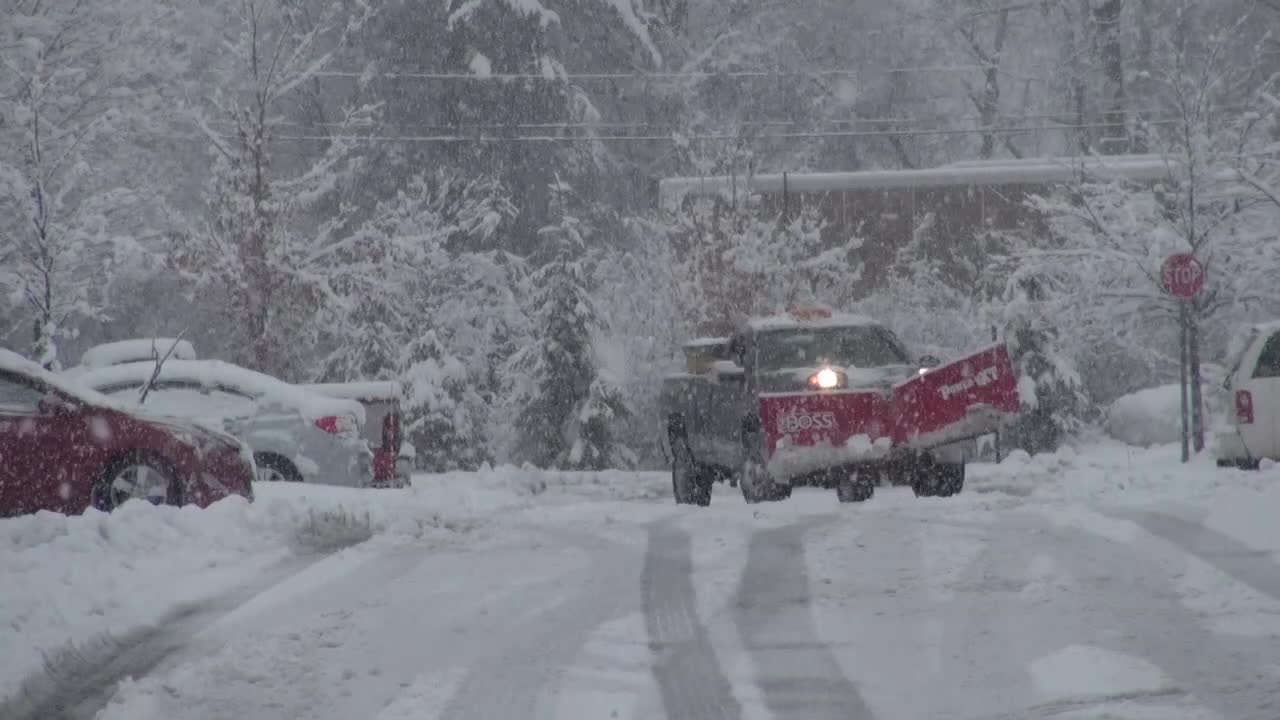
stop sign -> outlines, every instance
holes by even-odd
[[[1160,276],[1161,285],[1165,292],[1177,298],[1186,299],[1194,298],[1203,289],[1205,278],[1203,266],[1194,256],[1188,253],[1178,253],[1170,256],[1162,264]]]

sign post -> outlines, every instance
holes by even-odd
[[[1188,398],[1188,369],[1190,352],[1190,326],[1193,319],[1191,302],[1203,289],[1205,278],[1203,265],[1191,253],[1178,253],[1168,257],[1161,266],[1160,281],[1163,290],[1179,301],[1181,417],[1181,456],[1184,463],[1190,460],[1190,410]],[[1198,398],[1200,393],[1196,392],[1193,397]]]

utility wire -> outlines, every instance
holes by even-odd
[[[479,74],[467,72],[418,72],[323,70],[314,73],[315,77],[360,79],[369,78],[396,80],[458,80],[481,81],[540,80],[660,80],[703,79],[723,77],[736,78],[835,77],[848,77],[878,74],[971,72],[988,70],[987,65],[949,65],[894,68],[879,70],[832,69],[804,71],[757,70],[643,72],[566,72],[549,75],[541,73],[497,73]]]
[[[751,140],[755,141],[832,138],[941,136],[1021,133],[1126,127],[1124,123],[1067,124],[1010,127],[929,129],[915,130],[875,130],[769,133],[747,136],[734,133],[615,135],[514,135],[510,136],[474,134],[422,135],[366,135],[349,133],[294,135],[273,135],[270,140],[293,142],[321,142],[352,141],[358,144],[415,143],[499,143],[522,142],[551,143],[592,141],[609,142],[633,141],[638,142],[727,141]],[[1175,125],[1181,122],[1177,119],[1145,120],[1146,125]],[[176,139],[208,139],[203,135],[158,134]],[[234,139],[234,135],[222,135],[223,139]]]
[[[644,128],[681,128],[682,124],[672,121],[590,122],[501,123],[475,123],[461,124],[417,122],[373,122],[357,124],[338,122],[318,122],[278,121],[272,125],[283,127],[357,127],[427,128],[461,132],[483,129],[505,130],[516,129],[580,129],[603,128],[621,129]],[[746,120],[735,122],[738,127],[796,127],[879,125],[917,125],[929,122],[932,118],[903,116],[874,118],[829,118],[812,121],[800,121],[780,119]],[[997,122],[1024,122],[1030,120],[1052,120],[1064,116],[1061,112],[994,116]],[[1125,115],[1134,116],[1137,121],[1144,122],[1142,115],[1166,111],[1167,107],[1148,110],[1127,110]],[[957,121],[982,120],[980,115],[946,115],[948,119]],[[230,121],[213,120],[212,125],[231,125]],[[1075,127],[1069,123],[1058,123],[1057,127]]]

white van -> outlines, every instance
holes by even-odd
[[[1228,428],[1218,433],[1216,440],[1216,454],[1218,465],[1253,469],[1264,458],[1280,461],[1280,321],[1252,327],[1238,348],[1225,384],[1230,394],[1233,411],[1230,416]]]

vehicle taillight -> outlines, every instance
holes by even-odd
[[[315,419],[315,426],[327,433],[331,434],[348,436],[356,434],[357,430],[355,421],[351,418],[346,416],[328,416]]]
[[[1237,421],[1242,424],[1252,424],[1254,421],[1253,403],[1251,393],[1246,390],[1237,390],[1235,394],[1235,404]]]

